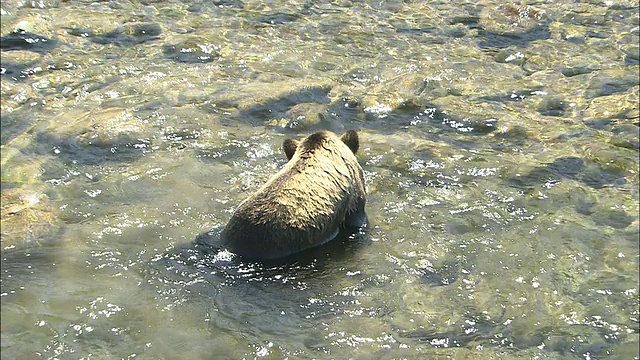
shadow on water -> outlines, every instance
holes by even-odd
[[[356,229],[340,232],[337,238],[324,245],[275,261],[263,262],[249,262],[219,246],[221,229],[215,229],[199,235],[192,243],[184,245],[155,258],[144,272],[148,284],[154,284],[159,288],[169,287],[185,294],[192,301],[206,303],[210,311],[219,314],[209,326],[228,331],[235,331],[258,339],[266,333],[291,337],[301,336],[300,329],[313,330],[317,325],[316,317],[333,316],[340,312],[340,304],[354,301],[349,295],[339,294],[339,288],[332,290],[344,275],[344,271],[355,253],[370,241],[366,227]],[[323,307],[329,300],[333,304],[329,310]],[[307,333],[303,336],[312,336]]]
[[[521,31],[505,32],[496,32],[485,28],[481,23],[481,12],[485,6],[476,6],[478,7],[466,9],[470,15],[456,16],[449,19],[449,24],[461,24],[470,29],[476,29],[480,40],[477,45],[483,50],[502,49],[514,46],[522,48],[527,46],[531,41],[545,40],[550,39],[551,33],[549,26],[553,20],[549,19],[529,28]],[[502,12],[496,14],[515,16],[514,11],[519,9],[508,5],[503,8]]]
[[[64,254],[64,250],[56,250],[50,247],[43,246],[41,247],[20,248],[11,250],[3,249],[2,254],[2,267],[3,273],[11,275],[7,277],[3,276],[3,289],[8,289],[18,285],[25,279],[30,277],[29,275],[34,273],[34,263],[40,266],[47,263],[49,267],[53,267],[57,261],[57,257]]]
[[[10,33],[0,38],[0,47],[3,51],[18,50],[27,50],[43,54],[47,53],[56,47],[58,41],[46,37],[21,30]]]
[[[486,101],[496,102],[506,104],[506,103],[522,101],[527,98],[534,95],[537,91],[541,91],[545,88],[542,86],[536,86],[529,89],[513,91],[507,94],[500,94],[483,96],[478,98],[479,100]]]
[[[316,86],[292,92],[281,97],[267,100],[257,105],[239,111],[239,118],[254,125],[264,123],[274,119],[290,116],[289,110],[303,103],[311,103],[320,104],[320,123],[311,125],[297,126],[296,121],[290,121],[285,128],[275,129],[290,133],[308,133],[315,130],[326,129],[339,132],[348,129],[364,128],[383,134],[392,134],[409,129],[413,131],[417,131],[422,135],[439,139],[441,135],[447,134],[458,135],[488,135],[497,129],[498,120],[479,117],[464,116],[445,111],[432,104],[417,104],[413,102],[408,102],[385,113],[372,112],[358,99],[339,99],[331,102],[327,95],[332,89],[324,86]],[[417,89],[418,93],[425,89]]]
[[[500,347],[507,346],[511,349],[526,350],[544,343],[546,351],[558,353],[564,356],[572,357],[577,353],[589,353],[595,356],[604,356],[610,354],[611,346],[622,343],[621,339],[611,335],[606,327],[594,327],[582,324],[573,325],[569,330],[559,331],[548,326],[542,326],[525,332],[510,319],[507,314],[507,309],[503,307],[501,311],[492,318],[488,316],[486,312],[470,308],[463,317],[449,324],[449,330],[439,332],[435,329],[417,330],[398,330],[398,337],[408,339],[440,348],[459,347],[465,348],[495,346]],[[425,286],[451,286],[444,282],[440,283],[440,277],[453,276],[451,280],[455,281],[455,275],[450,275],[451,271],[456,271],[454,263],[433,272],[425,272],[423,279]],[[616,279],[611,282],[620,281]]]
[[[195,253],[206,262],[213,260],[210,264],[220,263],[225,264],[224,268],[228,270],[237,266],[241,267],[247,265],[267,269],[289,270],[301,268],[325,266],[332,263],[347,260],[362,246],[370,242],[367,226],[356,228],[345,228],[341,230],[335,239],[324,244],[280,259],[264,261],[247,261],[225,249],[220,240],[221,229],[217,228],[210,231],[199,234],[193,243],[186,245],[179,250],[180,254],[188,253],[190,259]],[[225,265],[233,265],[228,267]]]
[[[501,327],[492,321],[482,320],[473,322],[475,331],[464,332],[451,330],[446,332],[438,333],[434,330],[425,330],[400,332],[400,336],[408,339],[417,340],[418,342],[429,343],[436,347],[466,347],[471,346],[473,342],[488,343],[495,339],[501,337],[498,329]]]
[[[212,62],[220,57],[220,55],[218,51],[214,49],[208,49],[204,44],[200,44],[198,41],[190,40],[192,41],[187,41],[177,44],[166,44],[162,46],[164,56],[167,58],[179,63],[195,64],[202,63],[208,63]]]
[[[423,270],[421,278],[421,282],[427,285],[432,286],[442,286],[449,285],[453,283],[459,278],[460,274],[460,265],[453,261],[449,261],[438,268],[428,269]]]
[[[159,39],[162,32],[161,28],[158,24],[152,23],[141,23],[137,24],[128,24],[122,27],[120,27],[102,35],[95,35],[89,31],[87,31],[80,29],[70,29],[69,32],[73,35],[88,36],[92,42],[105,45],[108,44],[112,44],[117,46],[128,47]]]
[[[584,159],[575,157],[561,157],[546,165],[535,168],[527,174],[522,176],[512,178],[508,180],[509,184],[517,188],[525,188],[550,182],[565,179],[577,180],[594,189],[599,189],[608,186],[619,186],[624,185],[626,181],[622,172],[611,169],[607,169],[598,164],[586,161]]]
[[[92,30],[81,27],[63,27],[69,35],[86,38],[93,43],[103,45],[113,45],[119,47],[127,48],[153,41],[160,40],[163,33],[162,27],[159,24],[151,22],[132,22],[119,26],[112,30],[103,34],[96,34]],[[205,56],[203,52],[198,50],[198,46],[194,43],[174,45],[166,44],[163,47],[165,55],[170,58],[187,59],[197,59],[193,61],[177,61],[179,62],[200,63],[209,61],[200,61],[204,58],[210,58],[210,62],[217,56]]]
[[[595,331],[588,326],[576,325],[574,329],[575,334],[559,334],[547,327],[528,333],[526,338],[522,337],[519,331],[509,326],[496,321],[486,320],[479,318],[469,322],[474,325],[461,324],[462,331],[454,330],[438,333],[433,330],[409,331],[399,333],[401,337],[416,340],[423,343],[428,343],[436,347],[444,348],[451,347],[470,347],[474,345],[489,346],[502,346],[509,344],[509,348],[525,350],[538,344],[544,343],[546,351],[558,353],[565,356],[573,357],[575,353],[589,353],[595,356],[609,354],[611,344],[621,343],[617,340],[606,342],[598,339],[601,335],[606,335],[606,331]],[[573,335],[581,340],[569,340]],[[585,337],[592,341],[584,341]]]
[[[331,102],[327,96],[331,88],[324,86],[313,86],[297,90],[277,98],[272,98],[253,106],[240,110],[238,116],[241,120],[246,121],[254,125],[261,124],[274,118],[280,118],[284,116],[287,111],[297,104],[306,103],[316,103],[325,104]]]
[[[41,55],[48,53],[57,46],[58,41],[42,36],[21,30],[12,32],[0,38],[0,47],[2,51],[29,51],[37,53]],[[5,61],[0,59],[1,66],[3,70],[1,74],[3,78],[7,77],[15,81],[22,81],[31,74],[29,69],[33,69],[41,60],[37,60],[22,62]]]
[[[408,103],[389,112],[387,116],[383,117],[372,113],[367,114],[367,124],[375,124],[375,130],[384,133],[395,133],[399,130],[413,127],[423,130],[425,134],[433,134],[434,138],[439,138],[439,136],[448,133],[452,134],[473,135],[485,135],[497,130],[497,119],[484,119],[468,118],[446,112],[434,105],[430,104],[419,106],[412,103]]]
[[[81,136],[77,137],[59,136],[51,133],[41,132],[36,135],[34,143],[34,151],[49,154],[55,149],[58,157],[62,159],[63,163],[69,163],[73,161],[74,164],[85,165],[96,165],[103,164],[110,161],[129,162],[133,161],[144,154],[139,148],[149,145],[145,142],[135,138],[127,134],[123,134],[109,139],[96,139],[92,141]]]
[[[477,35],[484,40],[479,41],[478,46],[483,49],[500,49],[507,48],[511,46],[526,47],[530,42],[538,40],[546,40],[550,38],[551,33],[549,29],[550,20],[545,22],[537,25],[525,31],[500,34],[492,31],[480,28]]]
[[[1,66],[3,70],[2,77],[7,77],[14,81],[20,81],[24,80],[31,75],[33,69],[41,60],[35,60],[21,63],[17,63],[6,61],[1,61]]]

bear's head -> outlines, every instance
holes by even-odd
[[[314,149],[322,145],[323,141],[328,137],[332,136],[332,133],[325,131],[321,131],[310,135],[301,142],[293,139],[286,139],[283,143],[283,148],[288,160],[291,160],[295,153],[301,143],[304,148],[310,150]],[[356,154],[359,148],[359,140],[357,131],[353,130],[349,130],[341,136],[340,140],[355,154]]]

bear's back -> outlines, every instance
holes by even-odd
[[[364,206],[364,191],[363,172],[353,152],[336,135],[328,133],[322,133],[310,144],[302,142],[287,165],[276,174],[254,194],[240,205],[223,231],[223,238],[231,250],[248,257],[265,259],[279,257],[319,245],[334,238],[348,213]]]

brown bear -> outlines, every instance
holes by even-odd
[[[231,251],[246,258],[258,260],[270,260],[284,257],[327,242],[336,237],[341,227],[356,227],[366,224],[364,175],[355,155],[359,147],[358,132],[351,130],[339,137],[328,131],[316,132],[299,142],[291,139],[286,139],[283,144],[283,149],[288,159],[288,163],[252,195],[240,204],[221,234],[222,243]]]

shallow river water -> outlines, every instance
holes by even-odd
[[[639,334],[639,79],[639,14],[637,1],[379,1],[149,0],[145,1],[1,0],[1,54],[2,238],[1,249],[1,352],[3,359],[312,359],[638,359]],[[249,263],[211,245],[237,205],[286,163],[281,141],[301,137],[321,128],[337,132],[358,128],[362,145],[358,158],[366,174],[368,227],[282,264]]]

